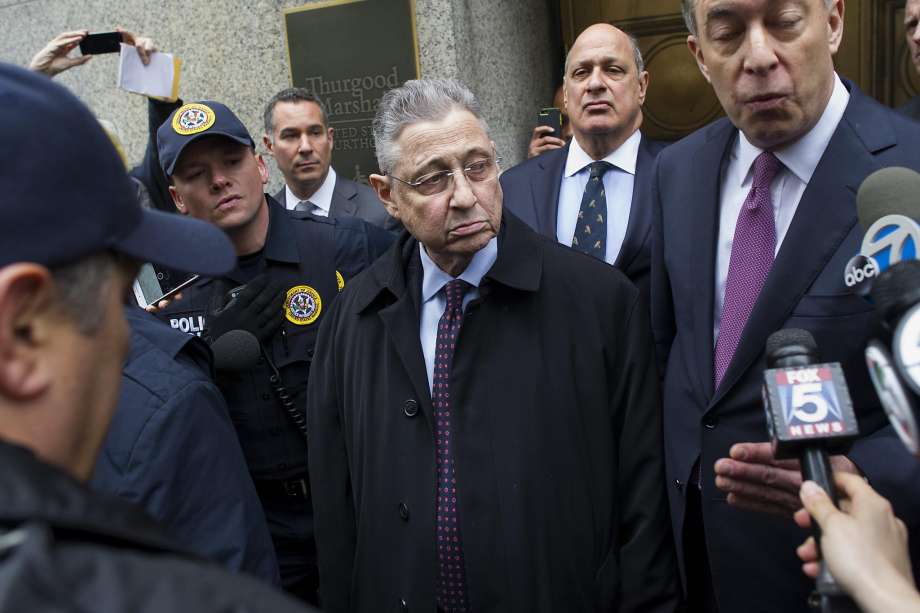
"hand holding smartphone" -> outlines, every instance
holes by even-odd
[[[553,129],[553,135],[558,138],[561,138],[562,130],[562,113],[560,109],[553,107],[548,107],[541,110],[538,116],[538,125],[543,126],[547,126]]]
[[[120,52],[120,45],[124,40],[123,32],[115,32],[89,34],[79,44],[80,51],[82,55],[95,55]]]

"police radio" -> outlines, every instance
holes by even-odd
[[[874,285],[872,293],[882,320],[880,328],[875,338],[868,343],[865,354],[869,374],[884,409],[895,431],[910,452],[916,456],[920,456],[920,438],[918,434],[920,419],[920,334],[920,260],[899,262],[881,274]]]
[[[866,230],[859,253],[848,262],[844,272],[844,284],[854,293],[865,298],[870,297],[873,283],[882,272],[901,261],[917,260],[920,250],[920,225],[915,220],[920,219],[920,174],[908,168],[891,167],[878,170],[867,177],[860,186],[857,195],[857,212],[860,223]]]
[[[778,459],[800,459],[803,478],[815,482],[825,490],[836,505],[838,500],[829,459],[830,453],[844,453],[858,433],[858,425],[840,363],[819,363],[817,346],[810,332],[798,329],[785,329],[776,332],[768,338],[766,349],[768,369],[764,373],[764,404],[774,455]],[[838,585],[823,563],[817,579],[812,605],[822,611],[858,611]],[[820,543],[820,530],[813,522],[816,543]]]

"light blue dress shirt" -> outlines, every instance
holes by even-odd
[[[637,130],[618,148],[603,159],[614,166],[605,173],[603,179],[607,203],[607,235],[605,261],[610,264],[614,263],[624,242],[629,220],[641,133]],[[588,167],[594,161],[578,144],[576,139],[572,137],[560,186],[557,215],[557,241],[571,247],[584,192],[590,173]]]
[[[434,361],[438,324],[446,306],[446,298],[443,288],[449,282],[455,279],[437,266],[420,243],[419,245],[423,274],[421,293],[420,338],[426,368],[430,392],[433,378]],[[479,286],[484,275],[490,270],[497,258],[497,237],[493,237],[484,247],[475,254],[466,269],[456,278],[464,280],[472,286],[465,294],[463,300],[464,312],[471,301],[479,297]]]

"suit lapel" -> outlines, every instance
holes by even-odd
[[[772,268],[740,339],[738,347],[710,406],[719,401],[761,354],[768,336],[781,327],[802,297],[833,256],[857,220],[855,202],[855,195],[863,178],[880,167],[872,152],[895,145],[897,139],[883,113],[871,118],[877,111],[865,104],[860,92],[853,86],[849,106],[806,187]]]
[[[355,216],[357,207],[356,202],[353,200],[357,193],[355,186],[349,182],[343,182],[337,175],[330,207],[330,217],[349,216]]]
[[[713,318],[715,283],[716,248],[718,236],[718,214],[720,207],[721,168],[735,134],[735,128],[727,121],[712,125],[706,142],[694,156],[690,176],[691,180],[684,205],[697,208],[688,238],[691,254],[689,265],[691,283],[693,287],[692,300],[693,327],[691,345],[695,353],[697,384],[704,399],[712,396],[714,382],[713,361]]]
[[[642,134],[638,152],[627,229],[623,243],[613,266],[625,271],[634,258],[638,255],[650,232],[651,222],[651,208],[645,198],[645,193],[655,156],[649,149],[647,139]]]
[[[396,281],[402,271],[395,271],[388,284],[397,297],[396,301],[380,309],[378,313],[383,323],[387,337],[394,347],[426,418],[429,429],[434,434],[433,413],[425,363],[420,341],[419,325],[420,320],[421,264],[417,251],[419,243],[410,239],[401,252],[409,258],[404,284]],[[400,259],[396,266],[401,266],[405,260]],[[415,253],[406,253],[406,249],[414,249]],[[397,252],[391,252],[396,258]]]
[[[532,190],[531,196],[537,222],[537,231],[541,234],[555,240],[557,236],[556,227],[559,192],[566,159],[568,154],[569,146],[548,153],[537,158],[541,172],[533,173],[531,186]]]

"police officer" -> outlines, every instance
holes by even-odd
[[[179,212],[218,225],[231,240],[238,256],[237,268],[224,277],[200,280],[159,314],[172,326],[214,340],[230,330],[246,329],[261,341],[262,359],[248,371],[218,374],[218,385],[224,394],[270,527],[285,589],[315,604],[318,582],[307,459],[307,449],[304,418],[306,385],[319,325],[339,291],[349,279],[370,264],[393,241],[390,234],[357,218],[339,219],[290,214],[262,190],[268,179],[267,169],[243,123],[224,105],[210,100],[180,106],[158,130],[157,139],[161,167],[170,181],[170,193]]]
[[[0,135],[13,146],[0,147],[0,514],[0,613],[52,611],[211,613],[234,611],[303,612],[306,607],[255,579],[208,564],[190,554],[137,507],[115,497],[98,494],[86,486],[115,408],[129,333],[121,307],[140,262],[151,261],[174,268],[216,275],[231,269],[235,261],[231,244],[222,233],[199,221],[140,208],[122,162],[88,108],[62,86],[26,70],[0,63]],[[67,202],[67,215],[61,215],[61,202]]]

